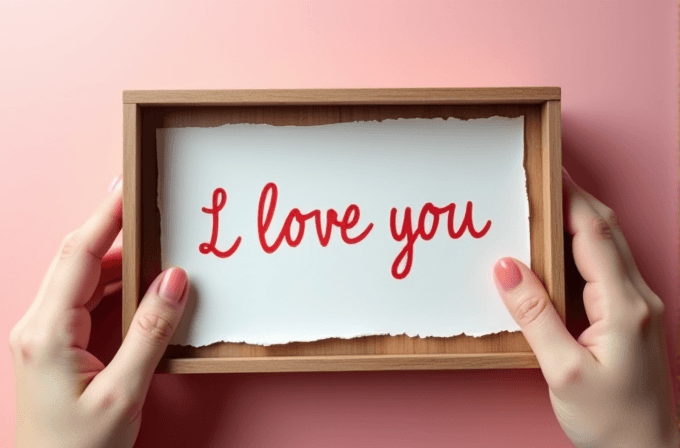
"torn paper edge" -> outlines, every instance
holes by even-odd
[[[206,347],[218,344],[227,343],[257,345],[267,347],[277,345],[283,345],[299,343],[309,343],[340,339],[348,341],[361,338],[388,336],[392,337],[405,335],[411,338],[429,339],[431,338],[446,339],[464,336],[476,338],[480,338],[507,333],[514,333],[518,331],[501,330],[496,332],[484,333],[472,333],[468,334],[464,332],[447,336],[429,335],[422,336],[418,333],[403,332],[399,333],[374,333],[343,335],[331,335],[312,338],[279,334],[268,335],[268,341],[280,339],[285,342],[264,342],[256,338],[250,338],[239,341],[227,341],[223,339],[201,345],[179,344],[172,344],[181,347]],[[522,167],[524,174],[524,182],[528,213],[527,218],[530,224],[531,216],[531,208],[528,204],[529,198],[526,164],[527,153],[526,148],[526,117],[523,113],[515,117],[509,117],[497,115],[477,118],[440,117],[428,118],[417,117],[413,118],[391,118],[371,120],[355,120],[350,122],[332,123],[327,123],[315,125],[275,125],[267,123],[227,123],[217,126],[192,126],[168,128],[162,128],[162,130],[177,129],[211,129],[229,126],[258,126],[281,127],[306,127],[350,125],[356,123],[381,123],[387,121],[397,122],[402,121],[437,121],[444,122],[450,120],[461,121],[498,119],[505,120],[522,119],[522,134],[523,158]],[[158,176],[156,184],[157,196],[156,205],[161,218],[163,211],[163,179],[159,173],[165,172],[165,157],[160,157],[161,141],[158,137],[160,129],[156,129],[156,149]],[[160,255],[161,259],[161,266],[166,266],[161,245]],[[163,239],[162,228],[159,221],[159,238]],[[529,253],[531,252],[530,239],[529,237]],[[163,140],[163,155],[165,146]]]

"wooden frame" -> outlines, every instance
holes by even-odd
[[[680,400],[677,399],[677,383],[680,382],[680,322],[677,322],[677,339],[675,365],[675,376],[676,374],[674,385],[676,392],[676,426],[680,427]],[[680,157],[680,116],[676,114],[676,149]],[[678,33],[677,54],[677,62],[680,63],[680,33]],[[680,89],[679,87],[677,94],[677,112],[680,114]],[[677,1],[678,23],[680,26],[680,1]],[[678,217],[680,220],[680,196],[678,196],[678,202],[677,207]],[[678,159],[678,173],[680,176],[680,159]],[[678,65],[678,75],[680,78],[680,65]],[[680,264],[680,249],[677,255]]]
[[[525,163],[530,212],[531,267],[544,283],[561,319],[565,321],[565,308],[561,176],[561,91],[559,87],[525,87],[521,88],[437,88],[391,89],[277,90],[163,91],[124,91],[123,96],[124,119],[123,308],[123,334],[127,332],[143,292],[160,272],[159,212],[156,206],[157,193],[156,129],[164,127],[217,126],[227,123],[256,123],[309,125],[386,118],[443,117],[476,118],[496,115],[512,117],[525,115]],[[447,338],[425,338],[401,336],[371,336],[347,340],[335,338],[312,342],[265,346],[236,343],[220,343],[198,348],[169,346],[157,371],[176,373],[294,371],[510,368],[538,368],[536,359],[521,332],[503,332],[476,338],[463,335]]]

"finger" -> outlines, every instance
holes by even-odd
[[[97,307],[102,300],[104,296],[104,292],[107,285],[100,283],[95,290],[89,301],[82,307],[90,313]]]
[[[126,401],[143,402],[152,376],[181,317],[190,290],[186,274],[181,268],[174,267],[167,270],[154,280],[141,302],[122,345],[112,361],[92,383],[85,394],[111,393],[111,388],[121,388]]]
[[[80,348],[72,348],[70,355],[71,362],[69,367],[73,369],[74,379],[77,384],[77,389],[78,395],[82,394],[82,393],[90,382],[104,369],[104,365],[97,357],[85,350]]]
[[[585,350],[570,334],[554,308],[543,285],[533,272],[523,263],[516,259],[507,257],[498,261],[494,267],[494,280],[497,288],[506,307],[519,326],[536,356],[547,382],[552,387],[559,388],[579,374],[590,356]]]
[[[42,280],[35,298],[30,305],[28,309],[16,325],[18,327],[24,327],[29,320],[35,315],[36,311],[41,305],[46,294],[46,291],[49,284],[54,276],[54,271],[57,265],[60,260],[60,256],[55,256],[51,261],[45,275]],[[106,254],[101,262],[105,265],[110,262],[115,270],[115,260],[121,258],[122,252],[120,248],[115,247],[110,250],[111,254]],[[107,277],[103,279],[108,283],[115,282],[117,275],[114,271],[110,275],[108,271],[106,273]],[[120,178],[120,176],[114,179],[113,187]],[[109,256],[111,260],[107,260]]]
[[[46,307],[44,314],[56,317],[66,308],[81,306],[89,301],[99,282],[102,260],[121,229],[122,223],[122,181],[119,181],[116,188],[108,196],[93,215],[79,228],[67,236],[63,242],[58,255],[55,266],[43,295],[51,299],[42,302],[41,307]]]
[[[99,284],[92,297],[83,307],[89,311],[87,312],[92,312],[102,301],[105,298],[120,292],[122,289],[122,280],[117,282],[111,283],[105,285],[101,283]]]
[[[118,246],[114,246],[106,253],[102,259],[99,283],[104,285],[117,282],[122,280],[122,247]]]
[[[89,254],[97,259],[102,260],[111,247],[113,242],[118,236],[122,227],[122,178],[120,175],[114,185],[113,189],[98,209],[84,224],[79,230],[83,233],[82,239],[84,252],[78,253],[81,255]]]
[[[604,219],[593,207],[577,186],[568,178],[568,174],[563,170],[564,227],[572,236],[572,252],[575,264],[580,274],[587,282],[583,292],[583,301],[586,314],[591,325],[605,319],[618,320],[627,315],[638,306],[639,294],[629,294],[633,284],[629,276],[614,239],[612,230]]]
[[[68,309],[60,308],[53,303],[48,307],[44,306],[45,298],[49,296],[52,303],[52,294],[47,293],[48,289],[53,282],[56,268],[63,261],[59,255],[52,259],[44,277],[43,278],[35,298],[31,303],[27,310],[15,326],[16,332],[22,332],[32,322],[31,326],[35,328],[36,325],[43,328],[48,327],[60,328],[62,332],[68,328],[62,325],[54,325],[62,323],[68,319]],[[116,264],[120,265],[121,252],[120,248],[114,248],[102,258],[105,268],[103,278],[104,282],[115,282],[120,276],[115,270],[121,267],[116,268]],[[57,337],[53,337],[54,342],[58,339],[64,339]],[[96,290],[93,294],[97,295]]]
[[[569,183],[582,195],[583,195],[596,212],[606,221],[611,230],[614,242],[618,250],[626,272],[640,292],[646,295],[650,295],[654,294],[644,280],[635,262],[632,252],[619,224],[617,216],[615,212],[592,195],[575,183],[564,167],[562,169],[564,181]]]
[[[84,350],[87,349],[90,337],[92,324],[90,312],[84,307],[77,307],[69,310],[67,314],[68,325],[65,335],[68,339],[66,340],[64,345],[71,348],[76,347]]]
[[[90,312],[96,308],[104,297],[111,295],[122,287],[122,268],[121,247],[112,247],[103,258],[101,272],[99,282],[91,297],[84,307]]]
[[[628,304],[626,293],[631,281],[627,274],[624,264],[614,239],[612,230],[602,216],[599,215],[586,198],[574,184],[565,179],[563,186],[564,212],[564,224],[566,231],[572,235],[572,251],[575,264],[581,276],[590,284],[586,286],[592,290],[592,295],[584,294],[584,303],[588,316],[592,323],[593,313],[597,307],[600,314],[623,311],[622,305]],[[600,305],[593,307],[594,303],[589,297],[597,300]]]

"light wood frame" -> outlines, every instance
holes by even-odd
[[[123,241],[123,337],[127,332],[144,291],[160,272],[159,212],[156,205],[157,191],[156,129],[164,127],[217,126],[227,123],[256,123],[309,125],[388,118],[443,117],[474,118],[494,116],[525,117],[525,159],[530,215],[531,267],[543,282],[561,318],[565,320],[564,262],[562,213],[561,146],[561,89],[557,87],[438,88],[173,91],[123,91],[124,132]],[[426,338],[401,336],[370,336],[346,340],[337,338],[311,342],[264,346],[239,343],[219,343],[203,347],[169,346],[158,368],[159,372],[182,373],[437,369],[536,368],[539,364],[521,332],[502,332],[480,337],[461,335],[448,338]]]

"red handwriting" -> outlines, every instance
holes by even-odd
[[[310,218],[314,220],[318,239],[323,248],[329,243],[333,226],[339,227],[341,238],[346,244],[355,244],[364,240],[374,226],[371,222],[357,237],[351,237],[346,233],[358,224],[360,217],[360,209],[356,204],[352,204],[347,207],[341,220],[338,220],[338,213],[332,208],[327,210],[325,230],[321,226],[321,211],[317,209],[307,213],[302,213],[298,208],[294,208],[289,212],[279,233],[271,245],[267,241],[266,236],[275,212],[278,195],[278,189],[276,183],[270,182],[264,187],[260,197],[258,208],[258,235],[261,246],[265,252],[272,254],[278,249],[284,240],[291,247],[297,247],[301,242],[305,232],[305,224]],[[291,227],[294,222],[298,228],[297,234],[293,236]],[[265,203],[268,205],[265,212]]]
[[[330,241],[333,227],[338,227],[341,239],[347,244],[356,244],[364,240],[373,228],[373,223],[369,223],[357,236],[351,236],[347,233],[358,225],[360,218],[360,207],[351,203],[345,210],[341,218],[336,210],[329,208],[325,213],[325,225],[321,223],[322,212],[318,208],[305,214],[295,207],[288,213],[280,230],[272,242],[268,242],[267,235],[276,211],[278,196],[278,186],[272,181],[264,186],[259,199],[257,218],[257,229],[260,246],[268,255],[276,252],[284,241],[292,248],[297,247],[302,242],[308,221],[313,221],[318,239],[322,247],[326,247]],[[468,201],[463,219],[458,229],[454,229],[454,215],[456,204],[452,203],[440,208],[429,202],[422,207],[415,229],[413,225],[411,208],[406,206],[400,229],[397,229],[397,208],[392,208],[390,212],[389,225],[392,238],[398,242],[405,241],[405,245],[395,258],[391,268],[391,275],[398,280],[404,279],[409,274],[413,264],[414,252],[414,245],[419,238],[425,241],[431,240],[436,234],[441,216],[446,214],[448,235],[452,239],[459,239],[467,230],[473,238],[478,239],[486,235],[491,227],[491,221],[487,220],[483,228],[479,231],[474,228],[472,214],[472,202]],[[210,242],[199,244],[199,251],[203,254],[213,254],[220,258],[227,258],[233,255],[240,245],[242,238],[238,236],[231,247],[225,251],[221,251],[216,248],[219,230],[219,214],[227,204],[227,192],[221,188],[216,188],[213,193],[212,208],[203,207],[202,212],[212,215],[212,231]],[[431,225],[426,223],[431,217]],[[292,230],[295,224],[297,231]]]
[[[393,277],[399,280],[405,278],[410,272],[413,262],[414,244],[419,237],[426,241],[432,240],[437,230],[440,215],[448,214],[447,228],[450,238],[457,239],[461,237],[467,228],[471,236],[477,239],[483,237],[488,232],[492,222],[488,220],[481,231],[475,231],[472,219],[472,202],[468,201],[463,221],[457,231],[454,227],[454,215],[456,204],[452,203],[444,207],[440,208],[429,202],[424,205],[420,213],[416,230],[412,228],[411,208],[406,206],[401,231],[397,231],[396,224],[397,208],[392,208],[390,212],[390,230],[393,238],[397,241],[406,240],[406,244],[396,257],[392,265],[391,272]],[[426,230],[426,222],[428,215],[432,217],[432,223],[429,230]],[[404,263],[403,269],[398,270],[403,261]]]
[[[227,194],[225,190],[221,188],[216,188],[213,193],[212,202],[212,208],[203,207],[202,210],[205,213],[212,214],[213,219],[212,232],[210,243],[203,243],[199,245],[199,251],[203,254],[213,253],[220,258],[228,258],[237,250],[241,242],[241,236],[238,237],[230,248],[224,252],[220,251],[216,248],[216,244],[219,230],[219,212],[225,207],[227,200]]]

